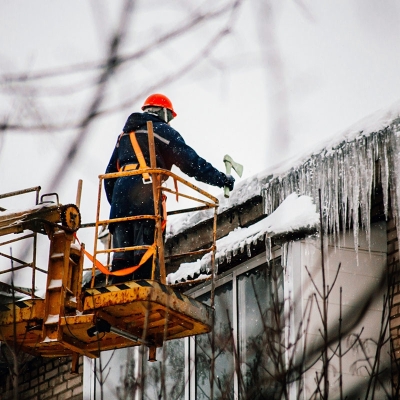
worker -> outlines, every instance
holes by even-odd
[[[147,130],[147,122],[152,120],[153,126],[157,167],[170,170],[174,164],[183,172],[199,181],[222,188],[226,186],[232,191],[234,184],[234,178],[219,171],[187,145],[181,135],[169,125],[177,115],[169,98],[161,94],[152,94],[145,101],[142,107],[143,113],[137,112],[131,114],[128,118],[122,132],[119,136],[105,173],[112,173],[139,168],[140,161],[134,149],[131,140],[130,133],[135,132],[137,142],[145,160],[146,165],[150,166],[150,160]],[[154,209],[152,185],[144,183],[145,177],[141,175],[134,175],[105,180],[105,189],[108,200],[111,206],[110,219],[132,216],[147,215],[154,215]],[[110,224],[109,229],[113,236],[113,248],[119,248],[131,246],[150,245],[154,243],[155,220],[151,219],[139,219],[137,220]],[[112,271],[124,269],[138,264],[146,250],[115,252],[112,261]],[[152,261],[150,257],[133,275],[119,277],[113,276],[112,280],[113,284],[133,279],[151,279]]]

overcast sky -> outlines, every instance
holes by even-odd
[[[161,92],[170,97],[178,114],[172,125],[198,153],[223,171],[222,157],[227,153],[245,166],[244,178],[257,174],[290,157],[316,147],[315,143],[338,134],[352,124],[379,109],[387,107],[400,98],[399,50],[400,36],[400,6],[397,1],[353,0],[270,0],[243,0],[235,10],[199,24],[193,29],[133,62],[124,64],[107,84],[105,100],[100,108],[108,111],[122,102],[128,104],[118,112],[107,113],[90,124],[87,135],[59,187],[49,188],[50,183],[67,147],[80,130],[5,130],[0,139],[0,184],[2,193],[40,185],[43,193],[56,189],[63,204],[75,202],[77,179],[83,179],[82,222],[94,221],[99,176],[104,171],[118,136],[129,114],[138,110],[149,92]],[[87,111],[100,72],[95,69],[73,74],[56,75],[53,79],[36,79],[21,83],[3,81],[11,74],[34,74],[82,64],[100,62],[106,56],[112,33],[121,26],[122,1],[48,0],[0,0],[0,72],[1,82],[0,103],[1,123],[18,124],[28,127],[40,123],[57,126],[80,120]],[[128,21],[129,30],[121,45],[121,54],[126,55],[147,47],[157,38],[184,25],[195,15],[199,2],[194,0],[169,1],[145,0],[134,2],[133,12]],[[201,1],[201,11],[214,11],[233,1]],[[220,189],[207,187],[214,194],[220,194]],[[167,82],[165,78],[177,73],[177,77]],[[195,65],[184,74],[185,65]]]

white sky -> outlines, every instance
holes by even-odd
[[[245,166],[243,178],[254,175],[338,133],[365,116],[398,100],[400,83],[398,45],[400,41],[400,4],[393,0],[382,2],[371,0],[279,1],[248,0],[243,2],[231,30],[208,57],[197,62],[196,68],[176,81],[162,85],[156,89],[170,97],[178,114],[172,125],[198,153],[223,171],[222,158],[226,152]],[[7,73],[43,71],[88,61],[99,61],[104,57],[110,35],[116,28],[122,1],[0,0],[0,77]],[[50,180],[75,132],[27,132],[7,131],[0,137],[0,185],[2,193],[40,185],[43,193],[48,193]],[[13,86],[13,90],[29,88],[29,96],[10,95],[10,86],[2,84],[0,95],[0,123],[7,121],[30,125],[37,115],[45,122],[76,121],[86,110],[91,91],[86,89],[72,95],[67,92],[77,87],[86,88],[97,76],[96,72],[66,76],[49,81],[37,80],[23,86]],[[95,120],[74,164],[57,190],[62,204],[75,202],[77,179],[83,179],[82,222],[94,222],[97,197],[98,175],[104,171],[118,135],[129,113],[139,110],[145,96],[141,96],[129,109]],[[190,35],[170,43],[137,62],[124,67],[108,86],[107,106],[138,95],[151,85],[179,69],[205,47],[207,42],[226,21],[225,17],[199,26]],[[156,36],[181,26],[188,20],[188,13],[200,2],[193,0],[166,2],[159,0],[137,1],[122,53],[128,54],[141,48]],[[228,1],[210,0],[201,3],[206,10],[217,7]],[[199,185],[217,195],[220,189]],[[43,96],[45,87],[53,96]]]

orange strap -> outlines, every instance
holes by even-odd
[[[156,251],[156,245],[154,244],[146,250],[146,251],[143,255],[138,265],[119,270],[113,272],[109,270],[98,260],[94,260],[94,257],[90,253],[83,249],[84,253],[92,263],[93,261],[96,267],[96,268],[100,270],[103,274],[117,276],[124,276],[132,273],[142,266]],[[74,236],[80,245],[80,242],[75,233]]]
[[[144,157],[139,144],[137,141],[135,132],[133,131],[131,132],[130,133],[130,138],[132,146],[139,163],[141,169],[146,169],[147,167]],[[151,181],[150,175],[146,172],[145,172],[141,175],[143,176],[143,180],[147,181]]]
[[[166,205],[167,197],[165,194],[162,194],[162,208],[163,218],[161,224],[162,231],[164,231],[166,227],[167,223],[167,209]]]

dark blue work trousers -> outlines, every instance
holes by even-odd
[[[121,248],[133,246],[152,245],[154,240],[155,221],[146,219],[113,224],[112,230],[113,236],[113,248]],[[146,250],[133,250],[135,251],[115,252],[112,262],[112,271],[115,271],[138,265],[142,258],[142,257]],[[152,261],[153,257],[150,257],[143,265],[132,274],[121,276],[113,276],[111,282],[113,284],[119,283],[135,279],[150,279],[152,270]]]

